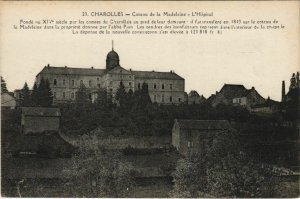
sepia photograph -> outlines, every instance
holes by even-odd
[[[300,31],[299,1],[204,1],[200,2],[184,1],[173,2],[147,1],[101,1],[97,2],[69,1],[2,1],[0,5],[1,134],[1,197],[100,198],[298,198],[300,194],[300,155],[300,97]]]

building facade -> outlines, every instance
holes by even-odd
[[[227,132],[232,130],[231,126],[228,121],[224,120],[181,120],[175,119],[175,121],[172,130],[172,144],[178,151],[182,155],[186,156],[193,153],[199,153],[203,152],[211,145],[214,138],[218,133],[222,133]]]
[[[221,90],[214,95],[211,96],[208,100],[211,104],[214,108],[215,107],[219,104],[224,104],[229,105],[227,104],[237,105],[245,107],[250,110],[252,106],[256,104],[260,104],[265,102],[265,99],[256,91],[254,87],[250,89],[246,89],[243,85],[229,84],[224,84],[224,85]]]
[[[54,132],[59,132],[61,112],[59,108],[34,107],[33,107],[22,107],[21,123],[22,133],[25,134],[35,134],[49,132],[53,133]]]
[[[76,93],[83,84],[90,93],[90,98],[92,101],[92,93],[97,91],[99,89],[106,89],[107,93],[114,99],[116,93],[121,83],[122,82],[127,92],[130,88],[134,93],[134,91],[142,88],[142,84],[144,83],[148,84],[149,95],[153,103],[155,102],[159,104],[179,104],[185,101],[184,93],[185,87],[185,80],[173,71],[167,72],[145,71],[135,71],[130,69],[128,70],[120,66],[120,62],[119,55],[113,49],[107,54],[106,63],[106,69],[84,68],[54,67],[49,65],[45,66],[41,72],[37,74],[36,79],[37,85],[43,79],[48,80],[52,91],[54,104],[57,103],[62,103],[75,101]]]

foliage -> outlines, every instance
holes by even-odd
[[[5,80],[4,80],[2,76],[1,77],[1,93],[8,92],[8,91]]]
[[[48,80],[41,79],[41,80],[38,86],[36,83],[35,83],[33,87],[32,92],[29,99],[30,99],[31,102],[29,104],[30,106],[47,107],[51,107],[53,102],[53,96],[51,91],[50,84]],[[25,89],[25,86],[24,87]]]
[[[208,150],[205,150],[205,153],[193,154],[179,161],[177,165],[176,170],[173,175],[175,184],[173,192],[171,194],[176,197],[180,196],[180,192],[187,193],[186,196],[197,197],[272,197],[277,183],[272,177],[274,174],[269,170],[265,168],[260,164],[254,161],[242,152],[237,141],[236,135],[229,132],[227,132],[216,135],[211,145]]]
[[[122,160],[120,154],[116,152],[103,151],[95,148],[93,151],[83,150],[78,154],[72,158],[73,163],[71,168],[66,168],[65,172],[68,175],[79,184],[80,187],[83,188],[82,192],[82,196],[89,197],[126,197],[134,184],[133,179],[133,167],[128,163]]]
[[[82,83],[81,82],[79,89],[76,93],[76,97],[75,98],[76,102],[80,104],[85,104],[89,102],[90,101],[89,99],[89,95],[87,90],[84,84]]]
[[[20,102],[21,106],[28,107],[26,106],[30,106],[32,105],[30,93],[29,88],[26,82],[25,82],[24,86],[21,91],[20,96],[21,94],[20,98]]]

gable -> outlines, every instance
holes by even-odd
[[[112,69],[107,71],[106,73],[109,74],[123,74],[130,75],[131,73],[131,72],[127,70],[120,66],[118,66]]]

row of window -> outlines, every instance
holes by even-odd
[[[173,101],[173,97],[171,96],[170,95],[169,100],[170,104],[171,103],[176,101]],[[158,102],[157,101],[158,96],[156,95],[154,95],[154,102]],[[163,94],[161,100],[163,103],[167,101],[165,101],[165,97]],[[181,102],[181,98],[178,98],[178,102]]]
[[[71,92],[71,96],[70,94],[71,99],[75,99],[75,93],[73,92]],[[66,92],[62,92],[62,98],[65,99],[66,99]],[[57,99],[57,93],[55,92],[53,92],[53,98],[56,99]]]
[[[76,84],[75,80],[71,80],[71,86],[75,86]],[[57,85],[58,83],[57,79],[54,79],[53,81],[53,85]],[[62,85],[66,85],[66,81],[64,78],[62,81]],[[91,88],[92,84],[92,80],[89,80],[88,84]],[[80,80],[80,85],[83,84],[83,80]],[[97,82],[101,81],[99,80],[101,79],[97,78]]]
[[[153,86],[154,89],[157,89],[158,88],[156,83],[154,83]],[[161,89],[165,89],[165,84],[161,84]],[[169,87],[172,91],[173,85],[172,84],[169,84]],[[142,88],[141,87],[141,83],[138,83],[138,89]]]

